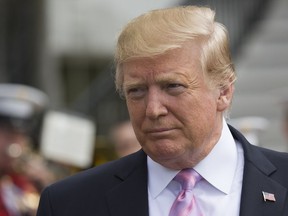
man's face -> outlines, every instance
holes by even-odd
[[[155,161],[167,167],[174,169],[179,169],[194,166],[208,154],[220,137],[222,125],[222,114],[217,102],[220,95],[220,90],[209,87],[205,81],[200,62],[200,49],[198,45],[193,43],[188,43],[181,49],[173,50],[162,56],[155,58],[146,58],[138,59],[128,62],[123,65],[124,80],[123,87],[131,120],[133,126],[137,137],[145,152]]]

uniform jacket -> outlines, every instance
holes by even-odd
[[[51,185],[44,190],[42,194],[37,216],[138,216],[149,216],[148,205],[147,178],[147,155],[141,150],[133,154],[112,162],[84,171],[73,176]],[[288,154],[265,149],[252,145],[236,130],[233,127],[229,126],[231,132],[234,138],[242,144],[244,152],[244,168],[243,181],[240,210],[240,216],[288,216],[288,199],[287,195],[288,181]],[[276,201],[264,201],[262,191],[274,194]]]

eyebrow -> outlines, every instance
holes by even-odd
[[[182,73],[176,72],[168,72],[170,73],[165,73],[154,77],[155,82],[160,85],[169,82],[181,81],[181,82],[185,81],[189,81],[189,79],[187,75]],[[141,86],[146,84],[145,80],[131,77],[132,78],[128,81],[124,81],[123,84],[124,89],[136,87]]]
[[[172,73],[169,73],[163,76],[157,77],[155,79],[156,83],[163,83],[168,82],[179,81],[183,81],[188,80],[188,77],[186,76],[187,75],[182,73],[176,72]]]

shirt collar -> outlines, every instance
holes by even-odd
[[[202,177],[216,188],[225,193],[228,194],[232,186],[233,181],[234,177],[237,167],[237,149],[235,141],[227,125],[225,120],[223,120],[223,124],[221,136],[218,142],[207,156],[194,167],[194,168]]]
[[[148,189],[151,194],[153,198],[157,197],[167,186],[172,180],[179,171],[180,170],[175,170],[169,169],[159,164],[154,161],[148,156],[147,164],[148,168]]]
[[[231,188],[234,177],[236,171],[237,163],[237,150],[235,142],[233,137],[227,125],[225,120],[223,118],[223,124],[221,136],[218,142],[207,156],[193,168],[208,182],[216,188],[224,193],[228,194]],[[179,171],[166,168],[159,164],[154,161],[148,156],[147,164],[148,166],[148,188],[151,194],[154,198],[160,194],[167,186]]]

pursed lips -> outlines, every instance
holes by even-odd
[[[147,134],[155,135],[160,134],[158,135],[162,134],[165,134],[170,132],[176,128],[155,128],[153,129],[148,129],[144,132]]]

